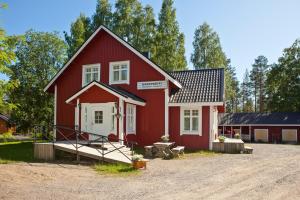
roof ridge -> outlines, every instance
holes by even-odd
[[[220,70],[224,70],[223,66],[222,68],[210,68],[202,69],[198,69],[184,70],[172,71],[169,73],[173,73],[188,72],[192,72],[205,71]]]

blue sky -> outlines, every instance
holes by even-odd
[[[296,0],[195,0],[175,0],[175,6],[177,10],[177,19],[180,25],[180,29],[185,35],[186,58],[191,69],[190,56],[193,49],[192,47],[193,35],[196,27],[206,21],[219,34],[222,46],[228,58],[230,58],[237,71],[238,77],[240,81],[246,68],[250,69],[254,59],[259,55],[264,55],[268,58],[270,63],[276,62],[278,57],[282,55],[282,50],[292,44],[296,38],[300,38],[300,1]],[[16,0],[4,0],[10,7],[0,13],[0,26],[5,28],[8,35],[17,34],[21,34],[32,28],[39,31],[59,31],[63,36],[63,31],[68,31],[71,23],[81,12],[90,17],[95,10],[96,0],[35,0],[28,0],[24,1]],[[153,7],[157,16],[161,6],[161,1],[157,0],[141,0],[144,5],[149,4]]]

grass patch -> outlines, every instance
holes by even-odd
[[[187,157],[200,156],[207,157],[221,155],[221,153],[213,152],[215,151],[203,150],[185,150],[185,156],[183,157]]]
[[[94,169],[97,170],[95,171],[101,174],[118,175],[131,175],[139,173],[139,170],[134,169],[131,165],[125,164],[112,164],[106,163],[104,164],[98,164],[94,165]]]
[[[33,153],[33,143],[31,142],[7,142],[3,143],[0,143],[0,164],[5,164],[13,162],[31,162],[34,160]]]

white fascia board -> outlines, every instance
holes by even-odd
[[[141,102],[134,100],[130,98],[127,98],[107,88],[96,82],[94,82],[90,84],[83,89],[76,93],[64,102],[69,103],[80,95],[93,86],[97,86],[102,89],[106,91],[123,100],[126,102],[127,102],[138,105],[145,106],[146,104],[145,102]]]
[[[47,85],[44,89],[45,93],[49,88],[55,81],[65,70],[78,55],[89,43],[97,34],[101,29],[105,30],[108,33],[118,41],[122,44],[129,49],[143,60],[159,72],[165,77],[169,80],[175,85],[179,88],[182,88],[182,85],[175,79],[168,74],[150,60],[148,59],[135,49],[127,43],[112,32],[105,27],[104,26],[100,26],[89,38],[80,48],[71,58],[63,67],[54,77]]]
[[[196,103],[169,103],[169,105],[168,103],[169,107],[176,107],[180,106],[189,107],[207,106],[223,106],[224,104],[224,102],[200,102]]]

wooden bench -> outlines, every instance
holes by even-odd
[[[184,155],[184,148],[186,147],[182,146],[178,146],[176,147],[171,149],[171,150],[173,153],[174,157],[178,157],[180,155]]]
[[[253,148],[248,146],[246,146],[245,145],[244,150],[243,152],[247,154],[252,154],[253,152]]]

